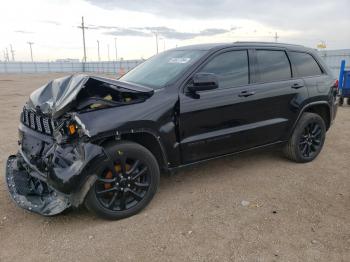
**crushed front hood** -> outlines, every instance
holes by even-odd
[[[70,104],[74,101],[81,90],[89,84],[109,84],[111,87],[116,89],[121,88],[140,93],[152,94],[154,89],[143,86],[107,78],[91,76],[79,74],[69,76],[60,78],[53,80],[36,90],[31,94],[28,102],[28,106],[54,118],[57,118],[70,109]]]

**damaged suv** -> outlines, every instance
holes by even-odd
[[[85,204],[89,210],[102,217],[110,219],[120,219],[136,214],[150,202],[158,187],[161,172],[172,171],[177,168],[217,157],[262,147],[280,145],[288,158],[296,162],[310,162],[321,152],[326,133],[335,117],[337,106],[337,84],[330,71],[314,50],[300,46],[268,43],[238,43],[216,44],[189,46],[166,51],[146,61],[118,80],[82,75],[74,75],[54,80],[32,93],[22,112],[19,127],[19,149],[17,154],[9,157],[6,166],[6,179],[11,196],[20,207],[47,216],[58,214],[68,208]]]

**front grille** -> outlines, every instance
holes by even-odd
[[[32,111],[27,109],[24,106],[21,116],[21,122],[28,127],[34,130],[45,134],[52,135],[54,128],[54,123],[51,118],[45,117],[46,116],[39,115]]]

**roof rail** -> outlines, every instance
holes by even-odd
[[[268,42],[251,41],[237,41],[233,43],[236,44],[259,44],[276,45],[282,45],[293,46],[304,47],[301,45],[294,44],[284,43]]]

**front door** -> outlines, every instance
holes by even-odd
[[[219,89],[198,92],[196,96],[187,93],[185,88],[184,92],[180,94],[180,120],[179,124],[180,134],[180,141],[183,160],[183,163],[187,163],[200,160],[241,150],[246,147],[247,139],[244,135],[245,131],[248,127],[251,116],[249,106],[250,97],[249,88],[249,75],[248,50],[234,50],[218,53],[213,57],[196,72],[213,73],[217,75],[219,79]]]

